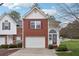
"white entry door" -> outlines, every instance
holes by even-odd
[[[49,40],[52,40],[51,42],[53,43],[51,44],[57,44],[57,34],[50,33],[49,36]]]
[[[0,45],[5,44],[5,37],[1,36],[3,37],[0,36]]]
[[[25,46],[27,48],[45,48],[45,37],[26,37]]]

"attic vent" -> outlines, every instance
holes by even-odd
[[[35,8],[34,12],[37,13],[37,10]]]

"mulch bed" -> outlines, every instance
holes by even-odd
[[[7,56],[19,50],[20,49],[0,49],[0,56]]]

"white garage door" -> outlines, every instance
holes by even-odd
[[[0,45],[5,44],[5,37],[0,37]]]
[[[27,48],[45,48],[45,37],[26,37],[25,46]]]

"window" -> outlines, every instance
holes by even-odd
[[[5,22],[2,23],[2,30],[10,30],[10,21],[9,23],[6,19]]]
[[[33,29],[41,29],[41,21],[31,21],[30,24],[30,28]]]
[[[52,40],[52,36],[53,35],[49,34],[49,40]]]
[[[50,33],[56,33],[56,31],[54,30],[50,30],[49,34]]]
[[[31,29],[35,29],[35,21],[31,21],[30,23],[30,27]]]

